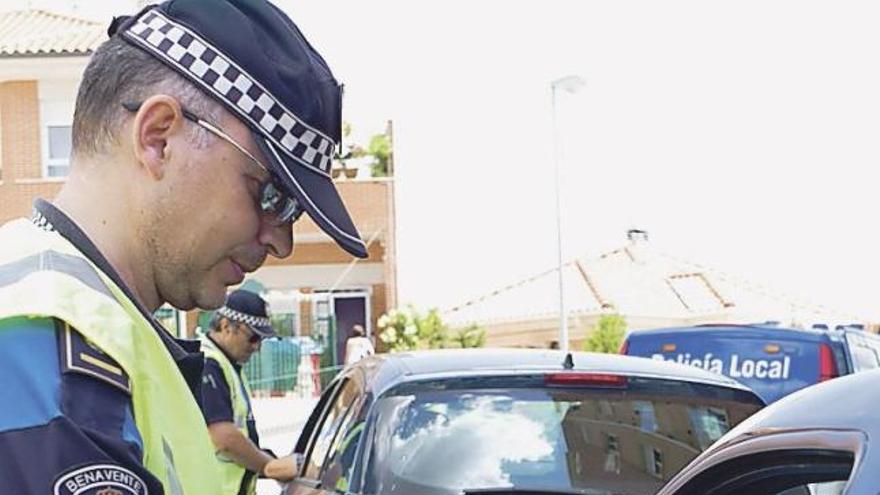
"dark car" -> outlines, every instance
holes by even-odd
[[[733,378],[752,389],[769,404],[802,388],[843,375],[873,369],[880,367],[880,337],[851,326],[830,330],[786,328],[767,324],[753,325],[713,324],[687,327],[634,331],[628,335],[621,350],[623,354],[676,362],[705,369]]]
[[[728,378],[675,364],[614,355],[502,349],[439,351],[392,354],[372,357],[344,370],[325,390],[303,430],[294,450],[305,458],[299,479],[287,486],[285,493],[295,495],[328,493],[440,495],[478,493],[501,493],[524,489],[532,493],[586,493],[653,494],[680,469],[730,429],[765,405],[752,391]]]
[[[877,495],[880,484],[880,417],[877,413],[877,405],[880,401],[880,369],[847,376],[801,390],[769,406],[735,428],[680,472],[658,495],[729,495],[750,494],[773,495]]]

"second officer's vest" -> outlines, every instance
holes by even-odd
[[[22,218],[0,227],[0,315],[0,319],[15,317],[51,317],[64,321],[115,361],[129,377],[135,423],[143,440],[143,465],[163,484],[165,495],[215,495],[222,494],[211,442],[203,417],[193,396],[178,368],[153,326],[119,287],[60,234],[43,230]]]
[[[235,426],[245,438],[249,438],[248,423],[251,413],[249,401],[251,394],[248,382],[245,376],[237,371],[232,363],[210,338],[203,338],[202,343],[202,348],[207,358],[213,359],[219,364],[229,388]],[[246,473],[246,469],[225,456],[217,451],[216,456],[221,470],[224,488],[223,494],[231,495],[241,493],[254,495],[256,489],[256,477],[251,477],[247,487],[241,491],[241,483]]]

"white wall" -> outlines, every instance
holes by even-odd
[[[256,279],[268,289],[292,289],[304,287],[310,287],[318,289],[326,289],[342,275],[348,265],[326,264],[317,265],[287,266],[271,266],[261,268],[248,277]],[[369,286],[385,283],[383,265],[379,263],[366,263],[356,265],[340,282],[336,288],[340,289]]]
[[[49,149],[47,130],[47,126],[69,126],[72,122],[75,102],[79,81],[75,79],[60,79],[56,80],[38,80],[38,95],[40,118],[40,135],[42,170],[42,176],[47,177],[46,169],[49,153]]]

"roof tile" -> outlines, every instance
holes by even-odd
[[[41,10],[24,10],[0,13],[0,57],[29,56],[87,55],[93,52],[106,38],[104,27],[99,23],[74,17],[57,14]]]

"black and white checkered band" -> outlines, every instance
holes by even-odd
[[[327,136],[306,124],[283,105],[257,81],[219,50],[188,28],[168,18],[156,10],[150,10],[145,13],[122,34],[127,38],[175,67],[236,110],[239,115],[261,129],[265,135],[289,156],[298,162],[328,177],[335,143]]]
[[[41,213],[37,210],[33,210],[31,218],[31,222],[36,226],[42,230],[49,232],[53,232],[55,229],[46,217]]]
[[[229,308],[224,306],[217,310],[218,313],[234,321],[244,323],[252,327],[265,327],[270,326],[270,319],[267,317],[259,317],[246,314]]]

